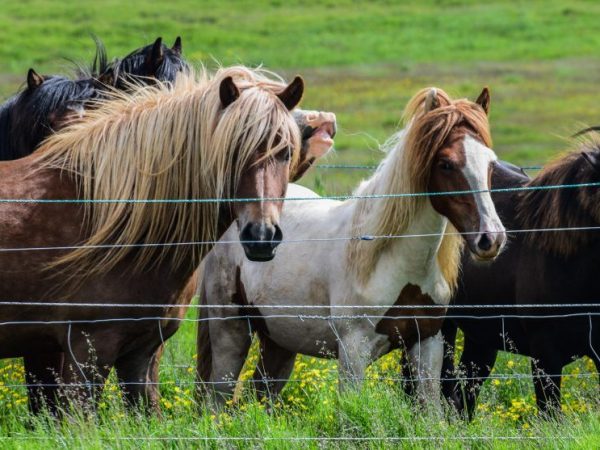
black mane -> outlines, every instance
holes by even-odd
[[[91,79],[71,80],[62,76],[46,76],[42,84],[34,88],[27,87],[0,106],[0,160],[10,160],[26,156],[33,152],[44,139],[49,136],[67,114],[81,111],[87,102],[98,97],[100,92],[95,81]]]
[[[160,37],[154,43],[138,49],[130,53],[121,60],[115,61],[111,66],[116,76],[116,87],[120,89],[127,89],[127,82],[148,84],[152,78],[164,82],[173,82],[179,73],[187,70],[189,67],[181,55],[181,40],[178,38],[174,47],[170,48],[163,44]]]
[[[51,76],[41,77],[34,72],[34,83],[30,85],[28,80],[27,87],[0,106],[0,160],[11,160],[30,155],[46,137],[63,126],[69,115],[82,112],[89,105],[89,101],[100,97],[104,91],[113,87],[123,90],[130,89],[132,84],[150,84],[155,80],[173,83],[178,73],[189,69],[181,54],[181,39],[177,38],[172,48],[168,48],[159,37],[154,43],[132,52],[121,60],[109,63],[104,45],[100,39],[94,37],[96,52],[90,67],[78,66],[75,71],[77,79],[73,80],[62,76]]]
[[[523,228],[530,229],[587,227],[600,225],[600,191],[598,187],[577,187],[573,188],[546,189],[523,191],[518,197],[518,220]],[[527,186],[536,187],[596,183],[600,182],[600,165],[596,165],[600,158],[600,141],[588,140],[582,144],[581,148],[547,165]],[[526,239],[545,251],[558,255],[569,256],[577,251],[595,237],[588,231],[575,231],[565,232],[557,231],[547,232],[528,233]]]

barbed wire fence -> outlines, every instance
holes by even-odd
[[[338,321],[365,320],[414,320],[435,319],[502,320],[503,328],[506,319],[550,319],[589,318],[589,345],[598,357],[592,341],[592,318],[600,317],[600,304],[573,302],[538,304],[400,305],[333,305],[289,304],[273,305],[203,304],[109,303],[100,303],[85,299],[74,301],[34,301],[23,299],[0,299],[0,313],[4,307],[85,308],[108,310],[113,314],[120,309],[138,309],[158,310],[168,308],[199,309],[203,308],[231,310],[232,314],[221,317],[196,318],[155,315],[128,317],[107,317],[92,319],[30,320],[0,321],[0,328],[20,326],[68,326],[70,330],[73,325],[119,323],[156,321],[164,344],[161,323],[166,321],[189,322],[199,325],[210,320],[220,321],[262,319],[267,320],[284,319]],[[587,188],[600,188],[600,183],[580,183],[546,186],[524,186],[498,189],[375,195],[348,195],[255,199],[167,199],[149,200],[99,199],[93,200],[71,199],[0,199],[0,203],[141,203],[249,202],[256,201],[303,201],[402,198],[418,196],[479,194],[484,193],[509,193],[522,191]],[[106,437],[107,440],[174,441],[291,441],[357,442],[382,441],[427,441],[432,442],[445,440],[468,441],[486,440],[511,441],[539,441],[552,440],[552,436],[524,436],[447,436],[375,437],[335,436],[331,437],[297,436],[288,437],[176,436],[124,436]],[[0,248],[0,253],[71,250],[84,248],[151,247],[200,245],[240,245],[240,240],[193,242],[87,245]],[[284,239],[280,245],[337,241],[422,238],[440,236],[445,233],[416,233],[418,234],[341,236],[330,238]],[[531,380],[543,377],[598,377],[600,373],[591,371],[582,373],[546,374],[492,373],[486,378],[492,380]],[[372,377],[352,378],[353,381],[366,381],[399,383],[409,381],[457,381],[480,380],[481,377],[454,376],[409,378],[403,377]],[[133,385],[186,386],[212,385],[237,383],[241,380],[207,381],[173,379],[153,382],[119,382],[121,386]],[[82,383],[29,383],[2,384],[3,388],[14,389],[29,387],[100,387],[105,384],[86,380]],[[505,230],[509,234],[530,233],[600,231],[600,226],[519,229]],[[361,165],[321,164],[315,167],[319,170],[375,170],[377,165]],[[389,310],[441,310],[440,314],[410,314],[399,316],[386,316]],[[307,383],[305,379],[284,379],[268,378],[267,382]],[[313,383],[336,383],[341,377],[313,379]],[[0,436],[0,440],[13,439],[36,439],[36,436]],[[172,364],[162,366],[166,369],[188,369],[193,366]],[[479,310],[478,314],[459,314],[458,310]],[[540,170],[542,166],[526,166],[522,170]],[[260,307],[260,314],[243,313],[245,309],[254,311]],[[455,232],[446,234],[464,235],[480,233]],[[576,439],[576,436],[560,436],[566,439]],[[487,310],[494,310],[492,314],[483,314]],[[559,312],[566,309],[579,311]],[[248,384],[254,380],[243,380]],[[550,314],[547,310],[557,311]]]

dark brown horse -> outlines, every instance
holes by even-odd
[[[538,407],[544,412],[559,411],[562,367],[578,357],[589,356],[600,369],[600,321],[596,315],[600,301],[600,289],[597,284],[596,263],[600,249],[597,230],[562,230],[513,234],[505,252],[493,263],[486,266],[476,265],[465,255],[463,259],[463,273],[453,303],[458,306],[449,310],[443,329],[446,343],[443,390],[446,397],[461,411],[472,417],[480,388],[493,367],[499,350],[514,352],[532,357],[532,369]],[[600,226],[600,200],[598,187],[582,187],[493,194],[497,210],[508,229],[518,230],[593,227]],[[503,171],[492,178],[492,188],[529,186],[536,187],[600,182],[600,149],[596,141],[587,141],[577,150],[549,165],[533,181],[518,171]],[[460,362],[460,374],[455,373],[453,357],[457,327],[463,331],[465,343]],[[505,305],[504,307],[479,309],[463,307],[476,304]],[[543,308],[537,307],[525,308],[518,305],[534,305],[555,304],[564,306]],[[465,377],[463,386],[454,379],[458,377]],[[588,304],[583,307],[569,307],[568,304]],[[462,316],[477,316],[476,320]],[[513,316],[501,319],[500,315]]]
[[[168,336],[161,333],[161,320],[168,309],[151,305],[176,303],[199,258],[211,245],[181,246],[176,242],[210,242],[218,236],[218,223],[229,223],[236,217],[241,226],[257,224],[264,235],[251,235],[251,239],[265,242],[246,248],[249,258],[263,259],[274,251],[278,212],[282,202],[266,202],[260,209],[255,202],[233,203],[231,207],[221,207],[216,202],[173,203],[168,200],[244,197],[281,197],[286,191],[290,162],[296,163],[299,147],[298,130],[289,112],[299,101],[304,87],[300,78],[288,86],[268,79],[263,74],[240,67],[220,70],[210,81],[196,82],[190,74],[171,88],[161,85],[111,100],[53,137],[34,155],[0,165],[0,230],[0,296],[4,299],[18,299],[23,305],[2,307],[1,358],[64,353],[63,383],[86,382],[89,389],[77,390],[84,399],[99,391],[111,366],[118,367],[120,381],[132,383],[125,395],[133,404],[143,398],[154,408],[157,400],[147,377],[157,348]],[[114,303],[145,303],[145,308],[75,307],[73,303]],[[56,409],[57,388],[45,386],[49,408]],[[65,305],[41,307],[49,302],[58,302]],[[55,377],[38,381],[56,383]]]

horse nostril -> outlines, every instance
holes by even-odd
[[[275,230],[275,232],[272,241],[277,244],[281,243],[283,236],[283,234],[281,229],[278,224],[274,226]]]
[[[242,246],[248,259],[252,261],[271,261],[274,257],[276,248],[282,240],[283,235],[279,225],[268,225],[265,223],[250,223],[245,225],[239,235]]]
[[[277,244],[281,242],[283,235],[281,229],[278,225],[269,225],[258,223],[250,223],[245,226],[240,234],[240,240],[249,244],[256,244],[270,242]]]
[[[492,247],[492,239],[491,239],[489,234],[487,233],[483,233],[477,243],[477,247],[481,250],[485,251],[489,251]]]
[[[240,234],[240,241],[249,243],[254,240],[252,234],[252,224],[250,223],[245,226]]]

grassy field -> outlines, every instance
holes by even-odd
[[[184,38],[184,55],[194,62],[262,64],[290,76],[300,72],[308,82],[303,107],[335,111],[340,122],[335,151],[325,164],[375,164],[382,158],[377,146],[397,128],[401,112],[409,97],[422,87],[436,85],[457,96],[475,97],[486,84],[492,89],[492,127],[496,150],[501,157],[519,165],[540,165],[570,145],[565,137],[584,125],[600,123],[600,104],[597,93],[600,77],[600,4],[592,1],[515,2],[431,1],[411,2],[379,1],[243,1],[235,2],[178,0],[162,3],[105,1],[101,2],[3,0],[0,10],[0,94],[6,97],[20,87],[30,66],[42,73],[70,73],[70,60],[89,61],[94,55],[90,31],[103,38],[111,56],[121,56],[161,35],[170,43],[178,34]],[[27,417],[24,389],[12,386],[24,382],[20,361],[4,361],[0,367],[0,445],[4,448],[108,447],[133,448],[143,445],[172,448],[206,446],[289,448],[289,437],[330,438],[338,436],[373,439],[365,441],[292,440],[291,445],[304,448],[386,448],[391,446],[469,448],[513,448],[516,444],[527,447],[588,448],[599,446],[600,426],[596,377],[567,377],[564,403],[565,419],[560,422],[542,421],[536,416],[530,379],[496,380],[485,385],[476,421],[467,425],[450,414],[446,417],[424,413],[412,407],[394,382],[368,382],[363,391],[339,397],[336,390],[336,366],[331,362],[306,358],[298,359],[294,379],[271,414],[250,398],[216,417],[209,411],[198,412],[193,400],[194,324],[188,321],[168,344],[161,372],[164,418],[148,418],[124,412],[115,384],[109,385],[97,419],[76,418],[59,424]],[[316,169],[302,181],[322,193],[348,193],[368,171]],[[496,368],[496,374],[528,374],[529,366],[527,359],[503,354]],[[398,378],[398,354],[394,354],[377,363],[369,372],[373,377]],[[579,361],[566,369],[569,374],[585,374],[592,370],[588,361]],[[205,437],[212,439],[226,437],[231,441],[200,440]],[[384,440],[391,437],[411,439],[406,441]],[[440,441],[421,440],[432,437]]]

